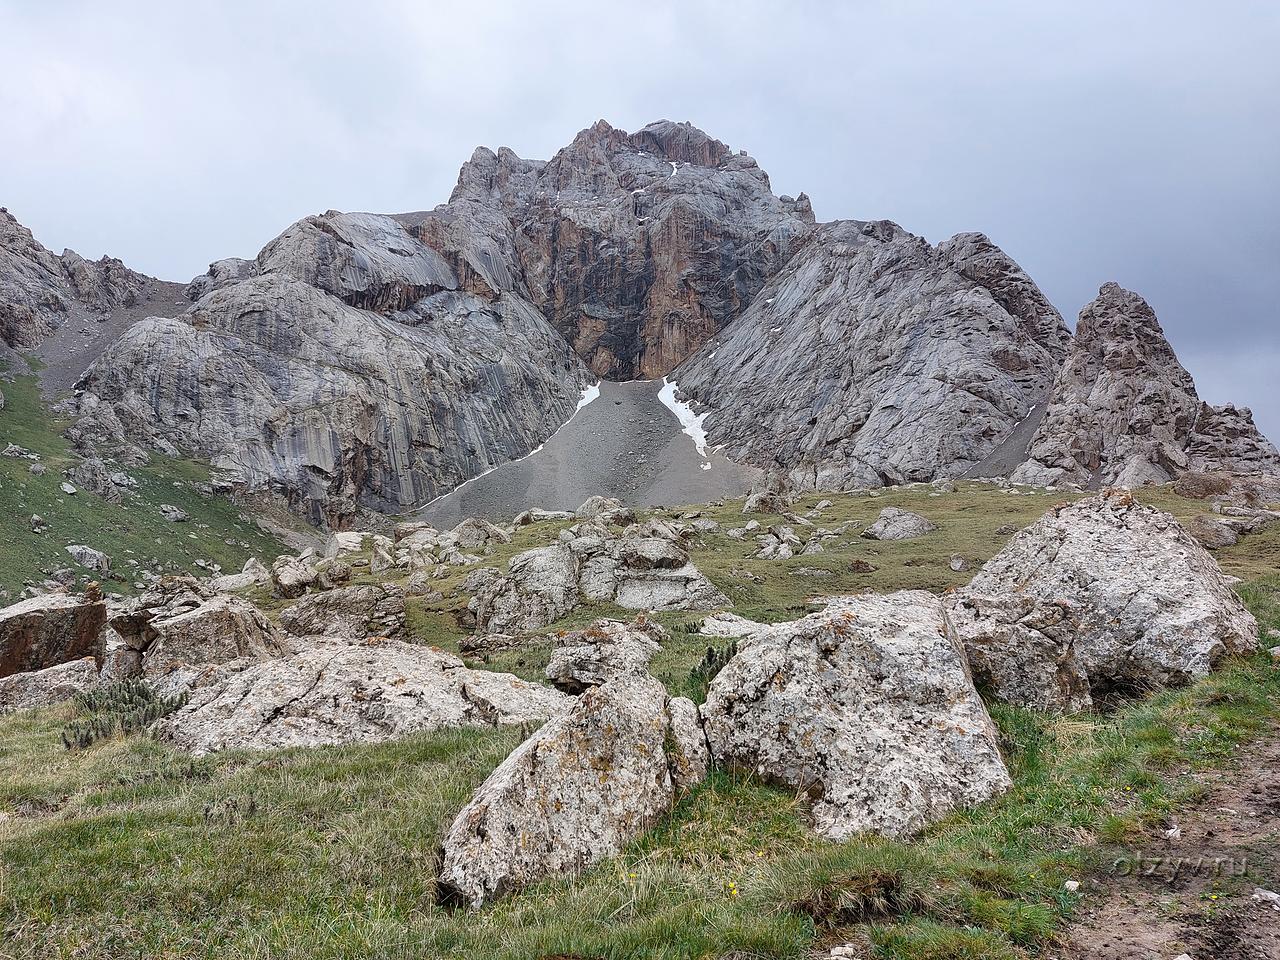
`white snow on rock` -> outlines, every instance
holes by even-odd
[[[699,455],[703,457],[707,455],[707,439],[703,424],[706,414],[696,415],[690,406],[676,397],[678,384],[664,377],[659,396],[660,401],[674,413],[681,425],[683,432],[692,439]]]

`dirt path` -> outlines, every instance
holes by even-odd
[[[1205,780],[1207,794],[1193,806],[1182,810],[1154,836],[1118,853],[1109,871],[1087,883],[1079,921],[1066,931],[1062,960],[1171,960],[1185,954],[1196,960],[1280,960],[1280,910],[1253,897],[1255,887],[1280,892],[1280,731],[1246,749],[1232,768]]]

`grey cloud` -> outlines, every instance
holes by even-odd
[[[219,256],[251,254],[298,216],[329,208],[392,211],[427,208],[447,198],[459,165],[477,144],[510,146],[522,155],[545,157],[598,117],[631,130],[655,118],[687,119],[758,158],[780,192],[808,192],[821,219],[886,217],[935,241],[961,230],[983,229],[1024,265],[1069,319],[1111,278],[1146,295],[1209,400],[1248,403],[1272,437],[1280,437],[1275,361],[1280,355],[1280,57],[1280,7],[1253,3],[1130,2],[933,4],[737,2],[378,4],[224,2],[198,14],[179,4],[20,3],[0,0],[0,109],[7,147],[0,154],[0,198],[50,246],[117,255],[144,271],[184,280]]]

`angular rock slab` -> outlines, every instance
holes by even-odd
[[[194,692],[187,705],[161,722],[157,735],[198,755],[225,749],[260,749],[383,741],[410,734],[452,727],[513,725],[542,721],[565,710],[570,701],[563,693],[507,675],[469,669],[457,658],[434,648],[379,638],[354,644],[315,636],[301,642],[302,649],[290,656],[263,661]]]
[[[688,710],[677,707],[682,723],[673,724],[662,684],[650,676],[627,675],[586,691],[566,715],[553,719],[507,757],[482,784],[445,834],[439,886],[441,901],[479,905],[551,874],[577,871],[614,854],[670,810],[678,791],[671,769],[677,760],[682,776],[696,776],[695,762],[678,744],[673,728],[683,730]],[[675,744],[668,755],[667,742]]]
[[[604,618],[595,621],[583,630],[573,631],[558,638],[544,675],[555,686],[569,693],[576,694],[620,676],[645,674],[652,656],[662,649],[662,641],[666,635],[661,626],[642,615],[630,623]]]
[[[1051,713],[1071,713],[1090,708],[1092,702],[1086,672],[1076,654],[1074,639],[1080,625],[1076,608],[1064,602],[1044,601],[1025,594],[981,595],[961,591],[948,600],[948,612],[966,652],[975,681],[991,688],[1006,702]]]
[[[888,595],[865,595],[836,599],[825,610],[793,622],[775,625],[742,640],[739,653],[712,680],[702,712],[713,761],[752,770],[767,780],[810,793],[816,832],[838,841],[866,832],[893,837],[908,837],[955,810],[981,803],[1009,789],[1010,779],[997,746],[997,732],[971,680],[962,648],[938,598],[923,591],[903,591]]]
[[[1094,700],[1105,699],[1114,692],[1134,693],[1204,677],[1223,656],[1257,649],[1258,626],[1207,551],[1168,513],[1137,503],[1126,491],[1110,490],[1070,505],[1055,508],[1017,535],[982,568],[962,593],[991,596],[1021,595],[1043,603],[1064,603],[1073,608],[1078,624],[1073,634],[1074,658]],[[1031,706],[1053,697],[1054,670],[1045,670],[1039,694],[1017,684],[996,682],[996,693],[1011,702]],[[1046,655],[1043,648],[1011,641],[1003,652],[1025,676],[1029,661]],[[970,651],[981,622],[964,627]],[[998,613],[988,626],[996,634],[1003,630]]]
[[[380,636],[392,639],[402,639],[405,631],[405,591],[395,584],[363,584],[308,595],[280,612],[279,623],[291,633],[299,636],[320,635],[358,642],[371,636]]]
[[[106,607],[100,595],[49,594],[32,598],[0,609],[0,677],[16,673],[43,669],[87,656],[102,659],[100,632],[107,615]]]

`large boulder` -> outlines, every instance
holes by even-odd
[[[275,594],[283,599],[293,599],[301,596],[317,581],[317,572],[309,563],[298,557],[282,555],[273,562],[270,574]]]
[[[825,837],[841,841],[864,831],[905,838],[953,811],[988,800],[1011,785],[997,745],[997,733],[970,677],[964,653],[939,598],[921,591],[903,591],[889,595],[865,595],[836,599],[824,611],[745,636],[737,653],[712,680],[702,712],[713,760],[743,768],[812,797],[815,829]]]
[[[0,677],[22,672],[39,670],[92,655],[100,662],[103,654],[100,637],[101,629],[106,620],[107,610],[100,593],[94,591],[84,594],[51,594],[39,596],[0,609]]]
[[[675,743],[666,692],[661,683],[645,674],[626,674],[585,692],[566,715],[553,719],[507,757],[482,784],[451,825],[444,839],[439,888],[444,901],[479,905],[552,873],[576,871],[614,854],[670,810],[678,791],[671,770],[676,763],[682,772],[695,767]],[[685,721],[688,710],[676,709]]]
[[[962,592],[950,600],[949,614],[968,657],[974,678],[1009,702],[1045,712],[1068,713],[1088,708],[1092,703],[1087,677],[1076,655],[1074,639],[1079,626],[1077,608],[1063,601],[1044,600],[1020,592],[991,596]]]
[[[300,636],[319,635],[355,641],[376,635],[392,639],[402,639],[405,632],[405,590],[394,584],[352,586],[309,595],[281,611],[278,622],[291,633]]]
[[[996,655],[1007,659],[1013,667],[996,669],[987,678],[1000,696],[1019,704],[1072,706],[1053,691],[1062,683],[1061,670],[1079,670],[1073,684],[1086,683],[1095,701],[1181,683],[1206,675],[1225,655],[1255,650],[1259,628],[1211,556],[1170,514],[1138,503],[1126,491],[1110,490],[1073,504],[1056,507],[1010,540],[957,597],[1024,597],[1041,604],[1067,604],[1077,625],[1068,630],[1074,655],[1064,660],[1057,641],[1044,643],[1042,629],[1010,631],[1009,606],[979,600],[971,606],[964,631],[969,650],[975,652],[975,665]],[[1043,679],[1039,693],[1025,682],[1031,674]],[[1054,663],[1031,665],[1047,657]]]
[[[937,529],[936,525],[921,515],[894,507],[887,507],[882,510],[877,519],[862,532],[861,536],[865,538],[886,541],[913,539],[924,535]]]
[[[468,605],[475,616],[478,630],[486,633],[513,634],[527,632],[545,627],[573,610],[580,601],[577,582],[578,562],[571,550],[562,542],[520,553],[509,561],[507,574],[484,585]]]
[[[448,727],[514,725],[540,722],[565,710],[569,699],[562,693],[509,675],[469,669],[457,657],[429,647],[379,638],[354,643],[312,636],[293,654],[260,662],[194,692],[188,704],[161,722],[157,735],[197,755],[225,749],[261,749],[379,741]]]
[[[86,657],[31,672],[19,673],[0,678],[0,714],[20,710],[53,705],[70,699],[97,686],[99,682],[98,662],[92,657]]]
[[[544,674],[556,687],[575,694],[623,675],[644,674],[653,655],[662,649],[662,641],[666,635],[661,626],[642,615],[631,623],[599,618],[583,630],[574,631],[558,637]]]

